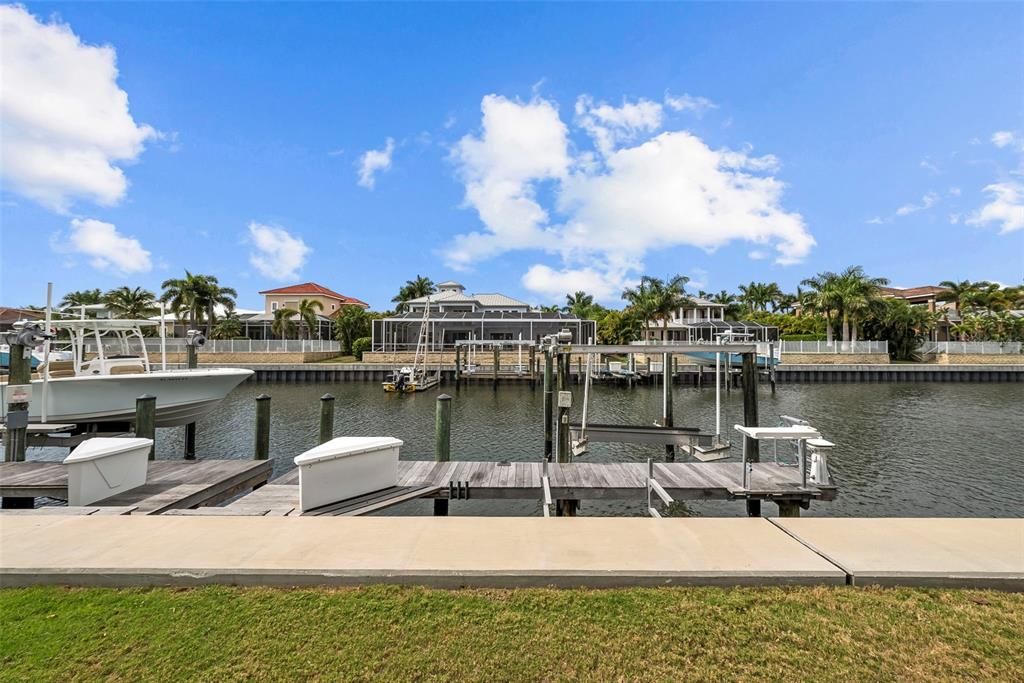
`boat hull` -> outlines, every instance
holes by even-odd
[[[136,398],[148,394],[156,397],[156,427],[170,427],[194,422],[212,409],[236,387],[253,374],[251,370],[230,368],[196,369],[120,375],[56,378],[49,381],[47,391],[47,421],[51,423],[85,423],[128,422],[134,420]],[[40,421],[42,416],[43,380],[33,380],[33,395],[29,413],[30,421]],[[5,395],[1,400],[0,411],[6,412]],[[6,394],[6,385],[0,385],[0,391]]]

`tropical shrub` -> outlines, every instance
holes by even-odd
[[[351,346],[351,354],[358,360],[362,360],[363,353],[371,348],[372,338],[367,336],[356,339]]]

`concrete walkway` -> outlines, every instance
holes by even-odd
[[[855,584],[954,586],[968,586],[1024,590],[1024,519],[962,518],[938,519],[903,518],[778,518],[771,521],[843,569]]]
[[[788,520],[785,529],[766,519],[728,518],[568,518],[382,517],[344,518],[302,517],[102,516],[0,516],[0,585],[58,584],[118,586],[223,583],[275,585],[344,584],[392,582],[439,586],[552,586],[845,584],[863,557],[888,556],[889,566],[905,568],[897,578],[901,584],[933,584],[941,574],[950,585],[963,581],[963,554],[972,556],[968,586],[982,576],[988,584],[1009,589],[1024,589],[1024,523],[1020,520]],[[881,553],[872,552],[884,526],[913,521],[916,543],[899,545],[899,530],[891,531]],[[797,538],[802,522],[817,541],[813,549]],[[843,544],[830,545],[834,536],[843,537]]]

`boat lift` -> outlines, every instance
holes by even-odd
[[[722,440],[721,421],[721,387],[722,355],[751,353],[756,354],[756,343],[733,343],[721,339],[717,344],[678,344],[610,345],[556,345],[552,347],[557,353],[587,353],[587,372],[584,387],[583,422],[569,424],[572,458],[584,455],[590,442],[607,442],[661,445],[671,448],[678,447],[696,459],[705,462],[727,458],[730,442]],[[714,353],[716,361],[716,423],[715,434],[701,433],[697,427],[675,427],[670,424],[671,400],[671,378],[663,383],[663,414],[661,422],[652,426],[638,425],[588,424],[588,414],[594,354],[632,354],[640,352],[647,354],[662,353],[663,372],[669,372],[671,357],[675,354],[686,354],[687,352]]]

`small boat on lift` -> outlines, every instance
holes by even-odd
[[[170,427],[194,422],[213,408],[241,383],[253,375],[253,370],[234,368],[166,369],[166,357],[162,343],[160,363],[151,362],[142,329],[158,325],[155,321],[119,319],[78,319],[74,320],[56,320],[50,323],[52,329],[66,331],[70,338],[70,359],[47,349],[48,358],[33,371],[29,419],[36,422],[87,424],[118,422],[129,422],[134,419],[136,398],[148,394],[156,397],[156,427]],[[6,418],[7,378],[0,382],[0,417]]]
[[[429,344],[429,318],[430,302],[428,297],[424,309],[424,314],[421,324],[413,365],[402,367],[394,371],[389,379],[382,383],[384,391],[388,393],[412,393],[427,390],[440,384],[440,364],[432,374],[427,367],[427,356]]]

